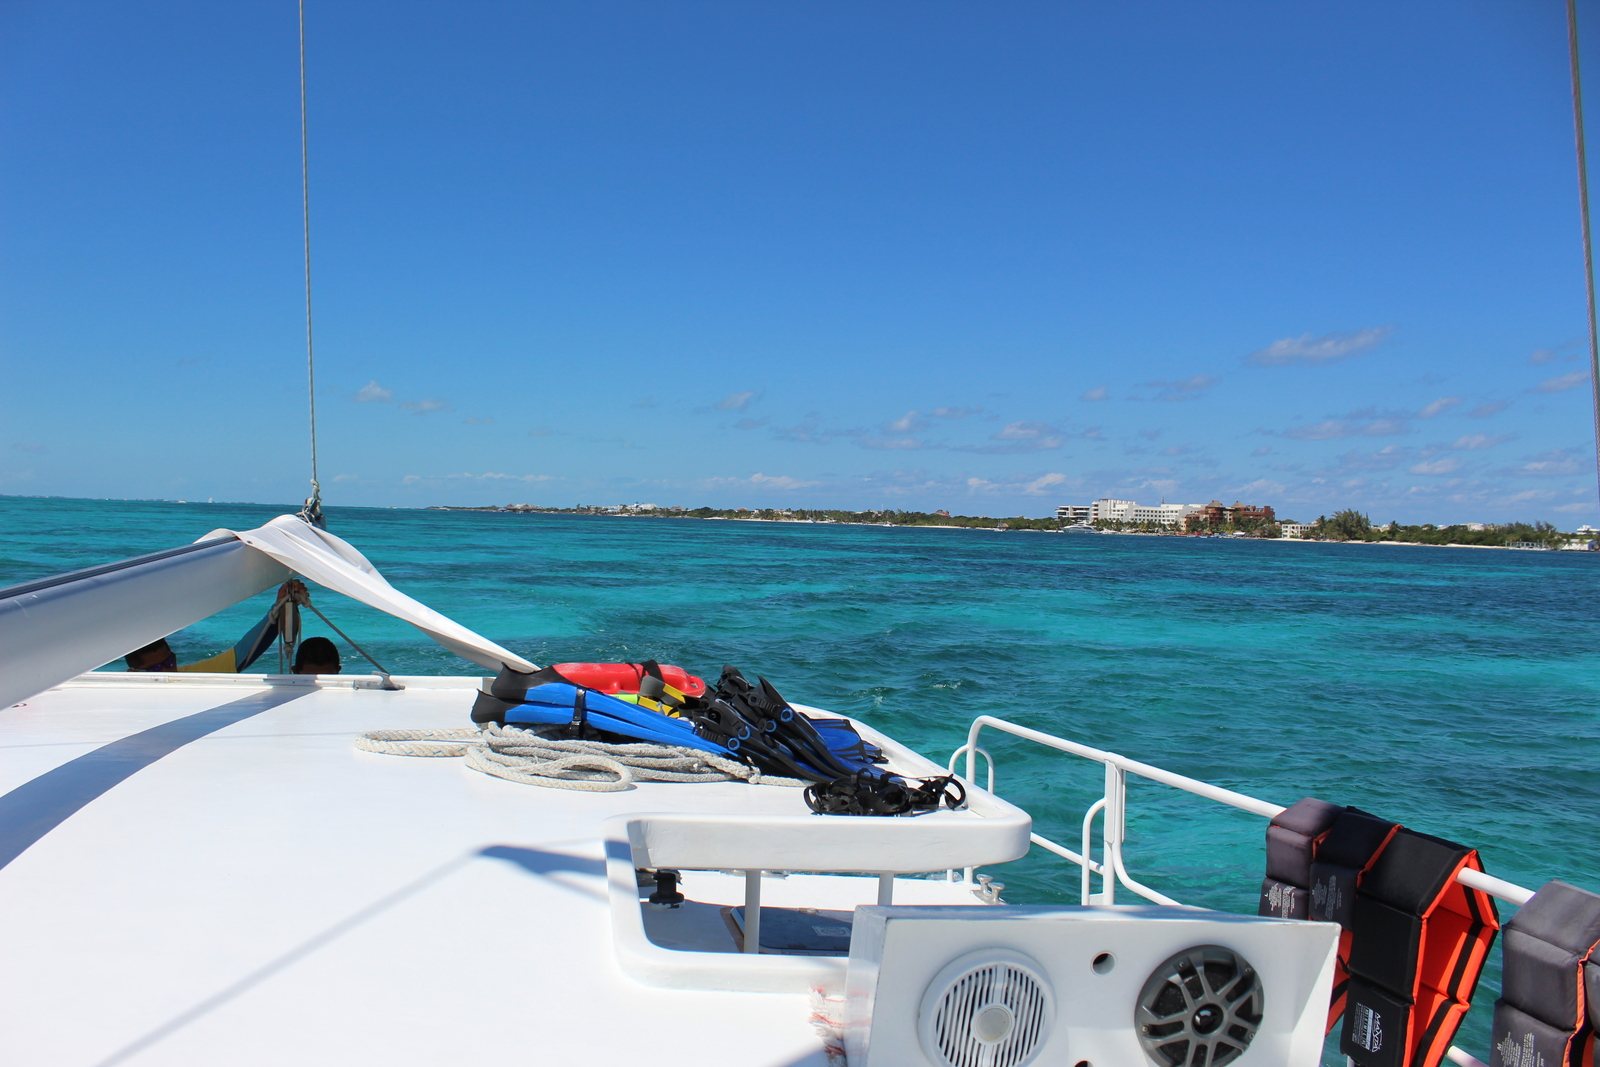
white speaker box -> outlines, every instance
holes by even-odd
[[[1338,933],[1336,925],[1157,906],[1118,907],[863,907],[856,910],[847,974],[844,1037],[850,1067],[1025,1067],[1034,1063],[1075,1067],[1315,1067],[1320,1061]]]

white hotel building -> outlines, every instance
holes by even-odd
[[[1203,510],[1203,505],[1167,503],[1155,505],[1142,505],[1130,500],[1103,498],[1088,505],[1064,505],[1057,508],[1057,518],[1069,522],[1119,522],[1133,525],[1148,523],[1171,527],[1181,526],[1187,516]]]

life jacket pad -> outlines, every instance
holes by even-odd
[[[1348,930],[1353,920],[1356,895],[1361,880],[1389,843],[1399,828],[1397,824],[1348,806],[1338,814],[1329,830],[1318,844],[1311,868],[1311,899],[1308,917],[1314,920],[1337,922]],[[1341,953],[1341,959],[1347,959],[1347,953]]]
[[[600,663],[578,662],[555,664],[553,669],[568,681],[606,694],[635,693],[654,698],[662,685],[676,691],[680,697],[703,697],[708,689],[704,680],[680,667],[651,660],[636,663]]]
[[[1349,961],[1353,943],[1354,908],[1359,883],[1398,830],[1398,825],[1353,807],[1346,807],[1338,812],[1327,832],[1314,843],[1314,857],[1310,867],[1310,895],[1307,918],[1316,921],[1337,922],[1341,928],[1336,956],[1334,977],[1325,1032],[1330,1032],[1344,1015],[1349,983]]]
[[[1589,1022],[1592,1028],[1600,1033],[1600,962],[1592,959],[1585,965],[1585,977]]]
[[[1492,898],[1455,880],[1462,869],[1483,870],[1475,850],[1399,827],[1358,882],[1351,926],[1350,975],[1340,1048],[1359,1067],[1438,1067],[1465,1013],[1500,924]]]
[[[1600,950],[1600,897],[1557,880],[1541,888],[1506,924],[1501,999],[1496,1002],[1493,1033],[1497,1039],[1492,1066],[1518,1067],[1522,1062],[1534,1062],[1520,1049],[1530,1047],[1552,1064],[1592,1064],[1595,1041],[1596,989],[1593,980]]]
[[[1287,918],[1308,919],[1312,864],[1316,845],[1322,841],[1343,808],[1309,796],[1287,808],[1272,820],[1267,829],[1266,841],[1267,863],[1258,910],[1260,915]]]
[[[1499,998],[1494,1005],[1490,1067],[1521,1067],[1525,1064],[1543,1064],[1547,1067],[1588,1067],[1595,1062],[1595,1039],[1593,1030],[1585,1027],[1581,1036],[1558,1027],[1553,1026]]]

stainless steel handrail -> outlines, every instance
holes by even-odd
[[[1100,763],[1105,769],[1104,794],[1087,808],[1082,823],[1082,852],[1076,852],[1034,831],[1029,837],[1036,845],[1081,867],[1080,901],[1084,904],[1114,904],[1117,883],[1137,895],[1158,904],[1173,905],[1180,903],[1131,877],[1124,861],[1127,776],[1132,775],[1271,820],[1285,807],[1112,753],[991,716],[982,714],[971,723],[966,742],[953,753],[948,764],[953,771],[960,757],[966,755],[966,780],[975,781],[977,754],[981,753],[988,765],[988,789],[994,791],[996,771],[993,754],[977,745],[982,730],[991,729],[1074,756]],[[1533,890],[1478,871],[1464,870],[1456,876],[1461,884],[1484,892],[1505,903],[1520,906],[1533,897]],[[1453,1045],[1445,1057],[1458,1067],[1487,1067],[1482,1061]],[[1101,816],[1100,860],[1092,856],[1092,828],[1096,815]],[[1100,892],[1093,892],[1094,875],[1100,877]],[[965,881],[972,882],[974,869],[965,870]]]

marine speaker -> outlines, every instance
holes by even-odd
[[[1340,928],[1329,924],[1161,906],[891,906],[856,908],[845,980],[842,1037],[850,1067],[1319,1067]]]
[[[928,1062],[939,1067],[1025,1067],[1037,1058],[1054,1023],[1054,996],[1041,966],[1022,953],[998,949],[967,953],[944,967],[926,987],[918,1015],[920,1044]]]
[[[1246,959],[1233,950],[1217,945],[1199,945],[1172,955],[1148,976],[1136,1002],[1135,1019],[1140,1045],[1152,1063],[1164,1067],[1224,1067],[1243,1055],[1253,1040],[1265,1014],[1265,993],[1260,977]]]

